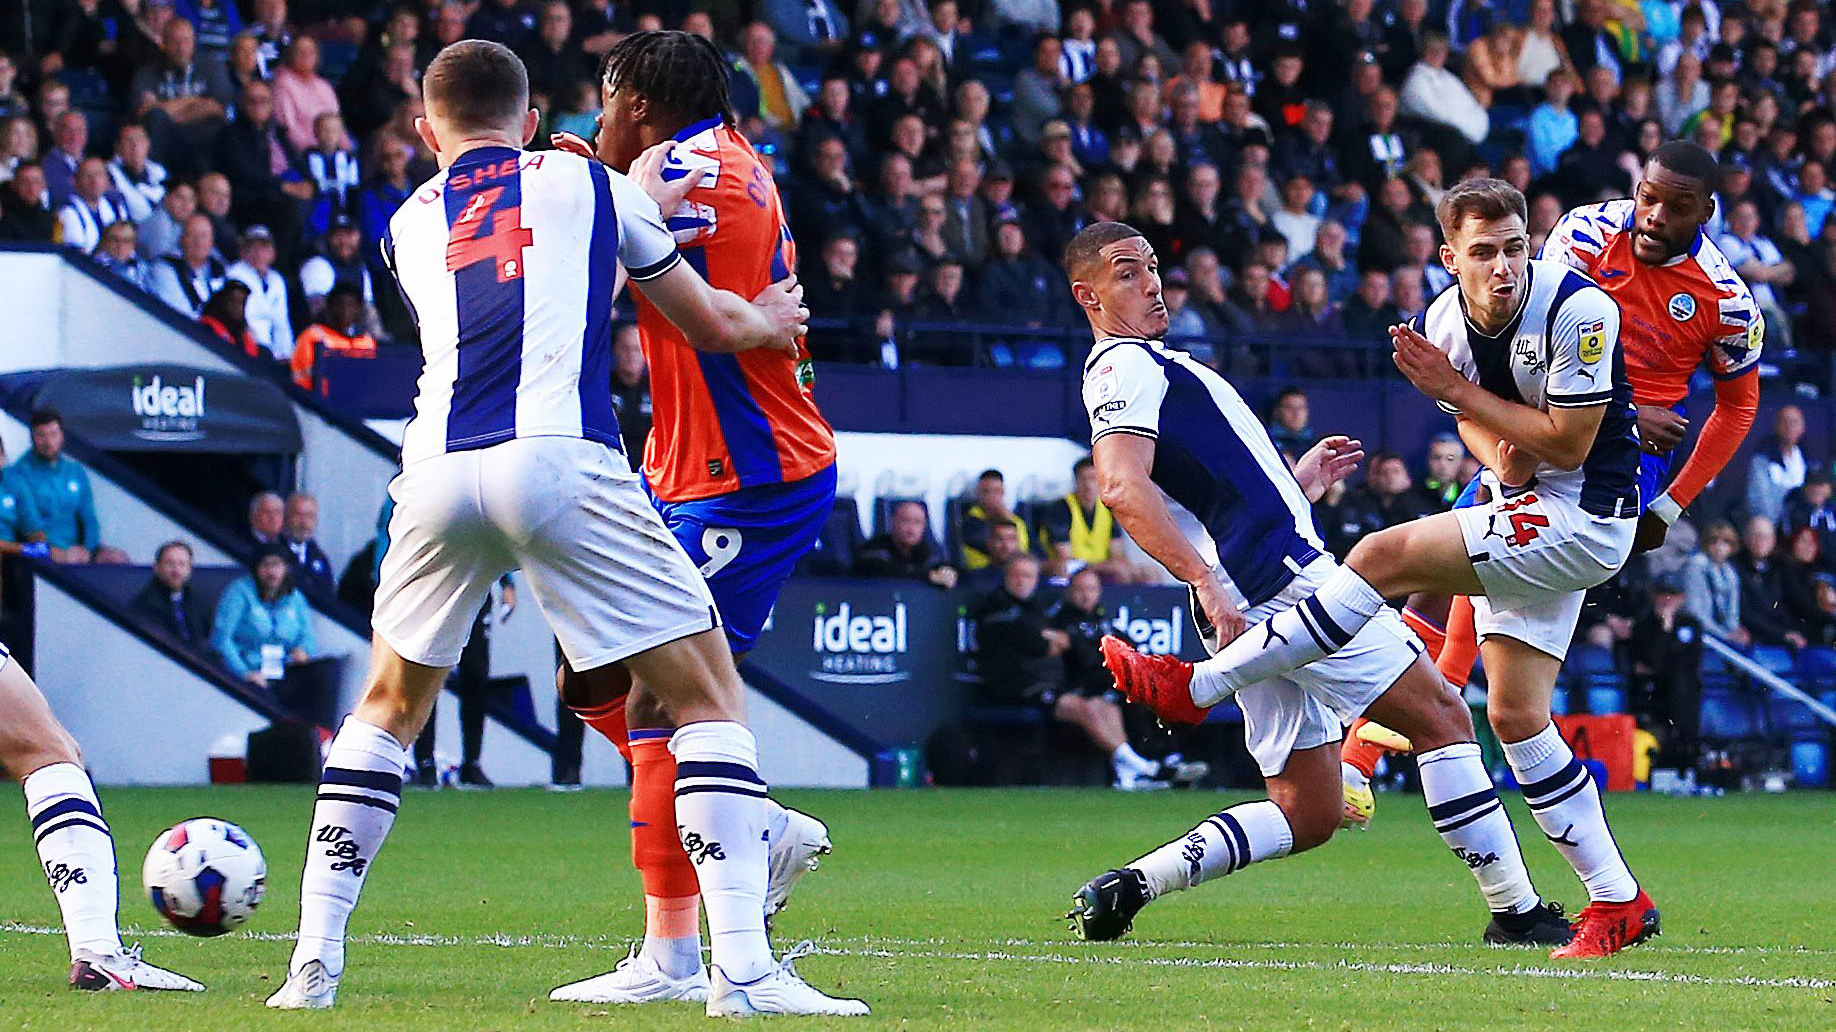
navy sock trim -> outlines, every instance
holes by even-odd
[[[1546,795],[1567,786],[1571,780],[1585,773],[1585,769],[1578,760],[1572,759],[1562,769],[1552,776],[1522,786],[1522,792],[1526,799]]]
[[[399,796],[403,787],[403,777],[398,773],[341,768],[326,767],[322,773],[321,784],[349,786],[384,792]]]
[[[1220,819],[1227,827],[1235,844],[1236,861],[1233,865],[1232,870],[1239,870],[1246,866],[1250,863],[1252,856],[1246,834],[1238,820],[1227,812],[1218,814]]]
[[[1487,801],[1497,800],[1495,789],[1488,787],[1474,793],[1428,807],[1431,818],[1437,821],[1445,820],[1459,815]]]
[[[678,761],[676,768],[677,781],[690,778],[704,777],[721,778],[763,785],[764,783],[754,769],[742,763],[715,761]]]
[[[35,835],[35,846],[53,833],[63,829],[80,826],[90,828],[99,832],[106,837],[113,838],[106,825],[90,818],[86,815],[77,814],[48,825],[38,830]]]
[[[1305,606],[1295,607],[1294,611],[1303,627],[1322,651],[1328,654],[1334,651],[1333,647],[1309,618],[1309,614]]]
[[[1502,809],[1502,803],[1495,800],[1492,804],[1479,811],[1445,825],[1437,824],[1436,829],[1438,833],[1447,833],[1460,829]]]
[[[693,785],[689,786],[680,786],[675,789],[675,795],[679,798],[686,795],[702,793],[719,793],[732,794],[763,799],[769,797],[769,793],[762,788],[752,789],[735,786],[719,785]]]
[[[1581,792],[1592,783],[1592,777],[1588,776],[1579,781],[1565,791],[1550,797],[1534,800],[1526,799],[1527,805],[1533,810],[1544,810],[1552,807]]]
[[[56,802],[33,815],[31,819],[34,827],[39,827],[52,820],[70,813],[81,813],[91,815],[99,821],[103,818],[98,806],[83,798],[71,797]]]
[[[1342,647],[1350,642],[1353,636],[1342,628],[1332,619],[1323,605],[1316,596],[1310,596],[1301,603],[1318,622],[1321,628],[1331,640],[1335,641],[1337,647]]]
[[[369,796],[321,791],[317,797],[318,801],[329,801],[353,803],[384,810],[391,813],[398,813],[399,806],[397,802]]]

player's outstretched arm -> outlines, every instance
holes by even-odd
[[[1391,326],[1395,364],[1419,390],[1520,450],[1528,452],[1544,462],[1564,470],[1577,469],[1586,458],[1605,413],[1605,403],[1575,408],[1553,408],[1548,412],[1503,399],[1467,379],[1454,369],[1444,353],[1424,336],[1408,326]]]
[[[1158,487],[1150,480],[1157,445],[1153,439],[1132,433],[1114,432],[1098,436],[1091,449],[1099,480],[1101,500],[1137,546],[1195,591],[1204,614],[1218,631],[1221,642],[1228,643],[1244,630],[1245,622],[1211,568],[1178,527]]]
[[[793,276],[770,286],[750,302],[729,291],[712,288],[687,263],[679,262],[663,275],[633,285],[700,350],[715,353],[732,353],[759,348],[770,348],[798,355],[798,339],[807,334],[808,309],[802,305],[802,287]]]

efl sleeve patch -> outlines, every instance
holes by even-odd
[[[1580,324],[1578,328],[1579,341],[1578,356],[1582,363],[1591,364],[1598,362],[1604,356],[1606,344],[1606,324],[1604,320],[1594,320]]]

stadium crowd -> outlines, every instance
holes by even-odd
[[[434,166],[412,125],[421,108],[418,76],[441,46],[463,37],[499,40],[523,54],[543,121],[535,147],[553,131],[594,132],[598,60],[623,33],[666,26],[706,34],[728,51],[742,129],[774,166],[800,253],[818,360],[871,363],[1063,365],[1059,333],[1080,323],[1058,265],[1065,242],[1091,221],[1123,218],[1143,230],[1160,256],[1175,341],[1234,372],[1258,371],[1257,340],[1362,343],[1380,357],[1385,326],[1420,311],[1448,283],[1431,208],[1449,184],[1482,172],[1509,180],[1529,196],[1533,246],[1569,207],[1627,195],[1647,155],[1666,138],[1689,137],[1721,156],[1722,183],[1710,232],[1767,312],[1767,361],[1787,377],[1826,388],[1836,325],[1836,36],[1828,4],[1803,0],[1339,0],[791,0],[617,3],[612,0],[26,0],[0,19],[0,240],[67,244],[249,354],[284,364],[310,389],[316,356],[414,343],[414,325],[381,261],[387,218]],[[1836,645],[1836,507],[1827,468],[1799,451],[1804,419],[1788,407],[1735,490],[1712,493],[1690,513],[1695,526],[1597,592],[1582,634],[1617,653],[1638,697],[1664,693],[1695,624],[1738,642],[1793,648]],[[1088,564],[1110,583],[1145,577],[1137,559],[1071,554],[1100,509],[1087,485],[1026,519],[1007,507],[998,477],[983,477],[944,547],[921,508],[903,507],[857,552],[855,573],[967,584],[1026,603],[1005,568],[1032,554],[1051,583]],[[1319,529],[1341,557],[1364,533],[1448,506],[1473,467],[1457,439],[1437,438],[1420,457],[1373,452],[1362,487],[1338,487],[1318,505]],[[113,558],[101,543],[92,513],[46,513],[34,532],[23,503],[57,458],[36,450],[10,466],[0,500],[11,544],[67,561]],[[641,441],[650,403],[634,332],[624,331],[612,384],[629,439]],[[1270,433],[1292,455],[1312,442],[1304,393],[1276,398]],[[1298,375],[1347,373],[1348,348],[1304,349]],[[1077,651],[1046,634],[1052,657]]]

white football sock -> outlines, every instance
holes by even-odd
[[[1504,753],[1540,828],[1579,875],[1593,901],[1627,902],[1640,891],[1607,825],[1598,788],[1587,768],[1580,763],[1553,723],[1525,741],[1503,744]]]
[[[1146,776],[1156,774],[1160,768],[1159,764],[1143,757],[1126,742],[1116,748],[1111,757],[1111,764],[1119,771],[1126,770],[1138,775]]]
[[[1456,856],[1470,868],[1491,911],[1495,913],[1524,913],[1541,902],[1530,880],[1511,822],[1482,763],[1480,747],[1474,743],[1458,743],[1420,754],[1417,761],[1424,799],[1439,834]]]
[[[710,935],[713,961],[733,983],[748,983],[768,973],[774,965],[764,923],[764,899],[768,879],[767,835],[770,818],[766,786],[757,773],[756,739],[744,724],[728,721],[705,721],[679,727],[669,744],[677,763],[676,815],[684,849],[695,866]]]
[[[1369,789],[1371,785],[1370,778],[1364,774],[1362,770],[1349,763],[1342,761],[1341,766],[1342,783],[1361,789]]]
[[[87,773],[75,763],[56,763],[29,774],[22,783],[39,859],[61,911],[72,958],[81,950],[109,956],[122,951],[117,925],[118,882],[113,840]]]
[[[1254,863],[1287,855],[1293,844],[1292,830],[1282,809],[1270,800],[1263,800],[1234,806],[1204,820],[1183,837],[1172,841],[1127,865],[1143,874],[1151,896],[1157,897],[1170,892],[1192,888],[1210,879],[1221,877]]]
[[[1381,610],[1385,601],[1367,581],[1349,567],[1340,567],[1326,580],[1315,594],[1251,627],[1215,655],[1195,665],[1191,685],[1192,700],[1200,707],[1211,707],[1242,688],[1295,670],[1342,648]]]
[[[289,969],[296,972],[312,959],[320,960],[334,977],[343,972],[346,925],[360,895],[368,871],[391,828],[399,806],[408,751],[392,734],[349,715],[330,746],[316,801],[301,886],[300,931]]]

